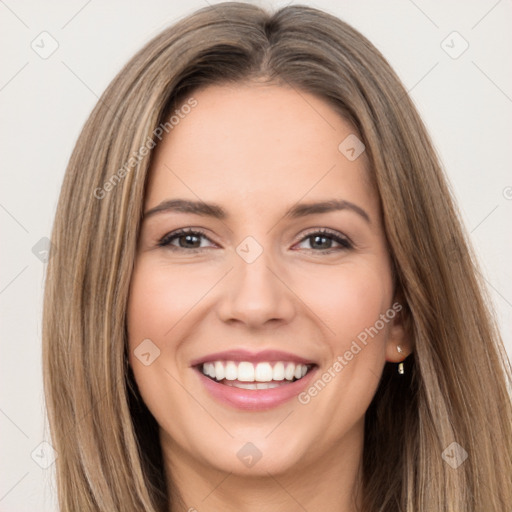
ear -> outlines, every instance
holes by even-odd
[[[391,322],[388,333],[388,338],[386,342],[386,361],[396,363],[402,362],[413,350],[413,346],[409,326],[407,320],[407,316],[406,309],[404,305],[404,301],[400,302],[396,301],[393,304],[393,309],[397,312]],[[398,311],[398,304],[400,308]]]

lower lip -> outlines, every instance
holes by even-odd
[[[290,400],[298,395],[309,385],[317,371],[318,367],[313,367],[303,378],[288,384],[284,384],[278,387],[269,389],[257,390],[243,389],[219,383],[204,375],[199,369],[195,369],[207,390],[214,398],[223,403],[239,409],[254,411],[258,411],[270,409],[278,406]]]

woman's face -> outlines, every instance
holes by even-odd
[[[258,85],[211,86],[192,94],[198,104],[180,110],[179,120],[158,146],[149,178],[136,263],[132,278],[128,310],[129,358],[141,395],[159,425],[162,446],[170,464],[189,463],[238,474],[272,474],[335,460],[356,461],[362,447],[364,414],[376,390],[385,361],[402,360],[395,346],[408,347],[393,302],[392,277],[377,195],[369,185],[364,149],[351,128],[327,103],[312,94],[283,87]]]

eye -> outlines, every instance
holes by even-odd
[[[209,246],[202,245],[202,240],[212,241],[200,230],[187,228],[178,230],[167,234],[159,240],[158,247],[167,247],[173,250],[187,250],[187,252],[197,252]],[[325,253],[330,253],[342,250],[352,249],[353,245],[348,238],[335,231],[332,231],[324,228],[311,232],[304,237],[299,243],[302,243],[306,241],[310,242],[310,251]],[[338,244],[341,247],[333,247],[333,242]]]
[[[159,240],[158,245],[160,247],[168,247],[173,250],[188,249],[192,252],[203,249],[205,246],[201,245],[201,239],[209,240],[202,231],[190,229],[181,229],[167,234]],[[177,240],[179,245],[172,243]]]
[[[329,230],[325,228],[311,232],[302,239],[300,243],[306,241],[310,241],[310,251],[329,253],[343,250],[352,249],[353,245],[348,238],[337,232]],[[338,244],[342,247],[332,247],[333,242]]]

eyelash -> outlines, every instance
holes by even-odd
[[[337,232],[324,228],[307,233],[298,243],[300,243],[315,236],[320,236],[324,238],[330,239],[340,244],[342,247],[322,250],[309,249],[309,251],[317,252],[325,254],[330,254],[342,250],[349,250],[354,248],[353,243],[346,237],[341,236]],[[203,248],[193,248],[189,249],[181,247],[172,246],[171,242],[183,236],[192,235],[199,237],[203,237],[211,241],[203,231],[194,229],[179,229],[179,230],[166,234],[159,240],[158,245],[160,247],[166,247],[172,250],[183,250],[192,253],[200,252]]]

